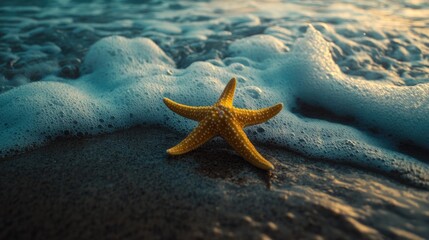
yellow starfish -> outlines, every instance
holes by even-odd
[[[273,106],[257,110],[238,109],[233,106],[233,101],[236,84],[236,79],[232,78],[225,88],[219,99],[213,106],[194,107],[177,103],[167,98],[163,99],[165,104],[174,112],[182,116],[199,122],[198,126],[182,141],[177,145],[167,150],[167,153],[171,155],[178,155],[186,153],[197,148],[215,136],[221,136],[234,148],[236,152],[253,165],[264,170],[271,170],[275,167],[259,153],[247,137],[243,129],[244,127],[265,122],[280,112],[283,106],[281,103]]]

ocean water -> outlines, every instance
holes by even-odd
[[[78,137],[108,133],[138,125],[161,125],[185,134],[197,124],[177,116],[164,106],[161,98],[166,97],[187,105],[212,105],[230,78],[238,78],[235,107],[256,109],[282,102],[285,107],[279,115],[266,123],[245,129],[252,141],[258,144],[269,144],[296,152],[311,158],[354,166],[391,177],[412,185],[429,188],[429,4],[425,1],[345,1],[147,1],[143,4],[136,1],[65,1],[51,2],[1,1],[0,7],[0,156],[5,157],[48,144],[59,138]]]

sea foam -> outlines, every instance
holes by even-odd
[[[269,122],[246,129],[253,142],[266,142],[299,152],[309,157],[347,163],[371,169],[425,187],[429,187],[429,165],[397,151],[391,144],[408,141],[428,150],[429,122],[429,84],[421,84],[414,86],[397,86],[382,82],[369,82],[345,75],[333,61],[329,48],[329,44],[317,30],[309,26],[305,37],[298,40],[290,50],[278,36],[288,30],[277,27],[262,34],[236,40],[228,48],[228,57],[219,62],[209,61],[198,61],[183,69],[176,68],[174,61],[151,40],[146,38],[129,39],[117,36],[104,38],[93,45],[87,54],[81,68],[82,76],[74,81],[67,81],[55,76],[49,76],[42,81],[21,86],[0,95],[0,153],[3,157],[48,143],[58,137],[95,135],[143,124],[161,124],[186,134],[197,124],[174,114],[163,105],[162,98],[167,97],[187,105],[210,105],[214,103],[230,78],[235,77],[239,80],[236,95],[235,106],[254,109],[269,106],[282,101],[286,108]],[[349,125],[304,117],[295,111],[297,98],[311,105],[325,108],[340,116],[349,115],[357,119],[360,125],[378,128],[382,132],[378,137]]]

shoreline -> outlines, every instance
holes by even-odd
[[[258,239],[265,238],[315,238],[322,237],[351,239],[355,238],[376,239],[421,239],[429,234],[425,220],[429,217],[429,191],[403,185],[381,175],[348,166],[309,159],[275,147],[256,145],[257,149],[277,167],[270,177],[264,170],[257,169],[241,158],[223,141],[213,141],[190,153],[176,157],[168,157],[165,150],[181,140],[182,135],[160,128],[152,126],[134,128],[110,134],[83,139],[71,139],[58,141],[39,149],[0,161],[0,187],[4,193],[0,199],[0,226],[2,239],[35,239],[58,238],[64,239],[115,238],[189,238],[193,239],[206,238]]]

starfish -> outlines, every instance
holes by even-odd
[[[167,98],[162,99],[166,106],[174,112],[182,116],[199,122],[198,126],[182,141],[175,146],[167,150],[167,153],[171,155],[180,155],[192,151],[214,137],[220,136],[226,140],[240,156],[256,167],[266,170],[271,170],[275,167],[259,153],[244,132],[243,128],[247,126],[263,123],[273,117],[281,111],[283,104],[280,103],[273,106],[257,110],[240,109],[233,106],[234,94],[236,86],[236,79],[232,78],[227,85],[216,103],[211,106],[201,106],[197,107],[184,105],[173,101]]]

